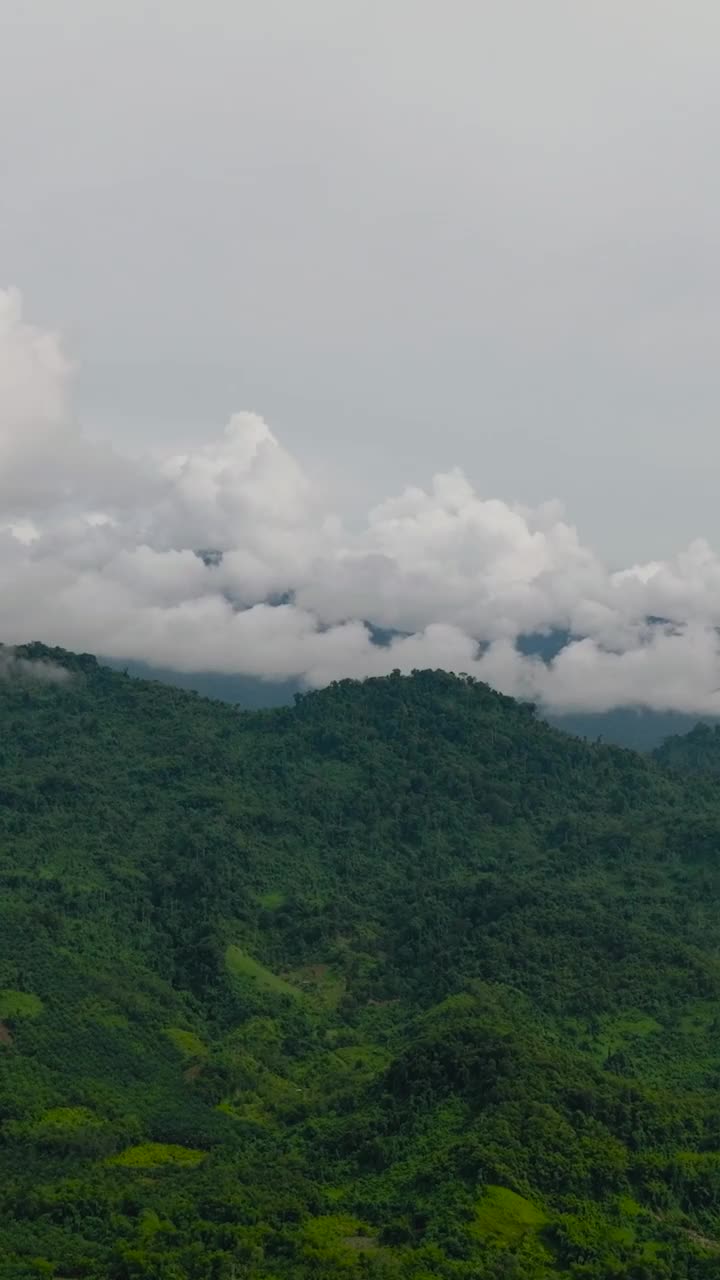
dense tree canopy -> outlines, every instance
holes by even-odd
[[[41,679],[22,666],[0,684],[0,1274],[14,1280],[45,1276],[124,1280],[330,1280],[544,1280],[566,1278],[707,1280],[720,1274],[720,961],[718,951],[720,804],[713,775],[679,771],[709,763],[697,743],[669,744],[657,761],[569,737],[539,722],[533,710],[470,680],[432,671],[336,685],[275,710],[248,712],[102,668],[93,659],[30,646],[26,657],[53,660],[68,671],[66,680]]]

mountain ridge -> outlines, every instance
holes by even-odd
[[[642,751],[651,751],[660,746],[666,737],[687,733],[699,722],[716,725],[717,717],[674,711],[660,711],[647,708],[622,706],[605,712],[581,711],[554,712],[538,707],[538,714],[550,724],[574,736],[596,739]],[[226,675],[205,671],[181,672],[171,668],[157,667],[138,661],[103,658],[107,665],[116,670],[125,670],[139,678],[155,680],[249,709],[261,709],[292,704],[296,694],[309,691],[297,680],[274,680],[244,675]],[[552,654],[555,642],[551,635],[548,648],[538,643],[538,637],[526,637],[526,643],[520,652],[544,658]]]

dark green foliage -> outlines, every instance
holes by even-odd
[[[697,723],[698,715],[630,706],[603,711],[571,712],[537,712],[548,722],[570,734],[595,742],[602,741],[642,751],[652,751],[669,736],[688,733]],[[108,660],[110,666],[145,679],[159,681],[248,709],[266,708],[292,704],[294,695],[303,687],[298,680],[273,681],[246,675],[199,672],[187,673],[165,668],[154,668],[137,660]],[[537,633],[518,637],[515,645],[522,654],[550,662],[572,638],[567,631],[553,631],[545,635]],[[366,623],[375,644],[385,645],[402,633],[385,631]],[[716,724],[717,718],[704,716],[703,721]]]
[[[706,1279],[720,1275],[720,970],[716,941],[720,878],[720,809],[713,777],[678,775],[675,765],[706,765],[713,753],[690,739],[664,749],[661,763],[568,737],[540,723],[532,710],[469,680],[434,672],[339,684],[275,710],[250,713],[102,668],[90,659],[30,646],[25,656],[57,661],[71,673],[61,684],[15,676],[0,686],[0,1276],[119,1280],[304,1280],[342,1276],[379,1280]]]
[[[660,763],[672,769],[714,773],[720,772],[720,726],[698,723],[691,731],[682,736],[669,737],[654,752],[655,759]]]

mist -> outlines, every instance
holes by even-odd
[[[12,648],[0,648],[0,680],[30,680],[50,684],[57,684],[64,683],[71,679],[71,675],[66,667],[50,661],[42,659],[34,660],[16,654]]]

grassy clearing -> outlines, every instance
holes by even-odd
[[[80,1106],[68,1107],[61,1106],[46,1110],[39,1119],[27,1127],[26,1133],[34,1142],[46,1147],[83,1152],[93,1152],[110,1132],[107,1122],[88,1108]]]
[[[44,1008],[42,1000],[34,994],[10,989],[2,989],[0,993],[0,1019],[11,1018],[32,1018],[38,1016]]]
[[[333,1274],[341,1274],[348,1270],[355,1270],[358,1252],[377,1249],[377,1242],[365,1224],[350,1216],[338,1215],[324,1215],[308,1219],[302,1228],[303,1250],[305,1257],[325,1267],[333,1266]]]
[[[514,1241],[526,1233],[538,1231],[547,1221],[547,1215],[535,1204],[507,1188],[499,1186],[488,1186],[476,1207],[475,1216],[470,1229],[473,1235],[482,1239],[494,1239],[507,1243]]]
[[[279,909],[284,906],[287,900],[287,896],[283,891],[273,890],[258,896],[259,905],[265,910],[274,911]]]
[[[184,1147],[179,1145],[148,1142],[130,1147],[107,1161],[108,1164],[131,1169],[142,1169],[172,1166],[187,1168],[196,1167],[205,1160],[207,1152]]]
[[[636,1236],[635,1230],[630,1226],[612,1226],[608,1228],[608,1239],[614,1243],[622,1245],[627,1248],[634,1244]]]
[[[227,971],[233,978],[250,981],[258,990],[268,993],[285,996],[295,999],[299,999],[301,994],[294,986],[274,973],[237,946],[231,944],[226,948],[225,959]]]
[[[185,1060],[207,1057],[208,1051],[207,1047],[195,1033],[185,1029],[174,1027],[164,1028],[164,1033]]]

